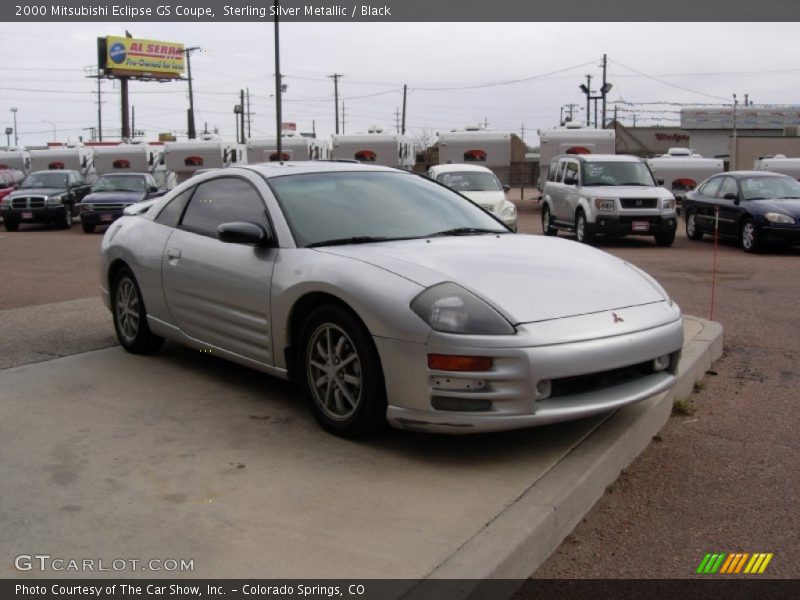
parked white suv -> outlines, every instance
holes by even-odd
[[[578,242],[590,243],[596,234],[612,236],[639,235],[654,236],[657,246],[669,246],[673,243],[677,226],[676,204],[674,196],[658,184],[645,162],[637,157],[625,155],[562,155],[553,160],[542,194],[542,227],[545,235],[557,235],[559,230],[574,231]]]
[[[462,194],[487,211],[492,213],[516,232],[517,226],[517,215],[516,206],[506,198],[505,193],[510,187],[501,184],[495,175],[490,169],[481,166],[465,164],[445,164],[430,167],[427,173],[428,177]]]

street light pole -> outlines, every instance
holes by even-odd
[[[278,17],[280,4],[279,0],[274,0],[275,13],[274,26],[274,40],[275,48],[274,52],[275,64],[275,80],[276,112],[276,133],[278,160],[283,164],[282,143],[282,79],[280,67],[279,21]]]
[[[42,120],[43,123],[48,123],[52,125],[53,129],[53,133],[54,141],[57,141],[57,136],[56,123],[48,120]]]
[[[18,147],[19,143],[18,141],[17,118],[17,114],[18,108],[14,107],[10,109],[13,114],[14,129],[14,133],[15,147]]]
[[[185,48],[184,51],[187,61],[187,73],[188,83],[189,99],[188,122],[188,139],[196,139],[195,119],[194,110],[191,65],[191,53],[201,49],[198,45],[193,47]]]

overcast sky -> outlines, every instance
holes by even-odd
[[[620,119],[629,123],[634,110],[639,124],[676,125],[680,104],[730,103],[735,92],[741,101],[747,92],[756,104],[800,104],[800,57],[796,23],[602,23],[442,23],[285,23],[281,25],[281,67],[288,89],[284,97],[284,121],[295,121],[301,131],[311,131],[314,120],[318,137],[328,137],[334,130],[333,73],[342,73],[339,98],[345,101],[346,133],[363,132],[373,124],[395,129],[395,111],[402,108],[402,85],[408,83],[407,129],[413,134],[427,128],[436,133],[486,121],[490,129],[520,131],[524,124],[526,143],[537,145],[536,130],[557,126],[561,106],[572,102],[582,107],[575,120],[585,121],[585,97],[578,87],[590,73],[600,82],[602,54],[608,54],[609,102],[626,101],[620,108]],[[124,34],[127,28],[136,37],[201,46],[205,52],[192,55],[197,129],[218,127],[222,136],[234,140],[234,107],[240,88],[250,88],[253,137],[271,135],[275,129],[273,23],[139,23],[0,23],[0,38],[4,41],[0,59],[0,127],[12,126],[11,106],[17,108],[20,145],[42,145],[54,138],[54,124],[58,141],[75,140],[97,124],[96,82],[85,78],[84,67],[96,64],[96,37]],[[170,131],[186,134],[187,83],[130,83],[130,101],[135,108],[136,128],[145,130],[148,138]],[[103,138],[118,137],[120,128],[118,83],[103,82]]]

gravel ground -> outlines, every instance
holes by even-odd
[[[774,552],[767,574],[772,577],[800,577],[798,498],[800,494],[797,394],[800,372],[796,366],[800,355],[800,322],[796,317],[800,283],[797,272],[800,248],[753,256],[745,254],[732,244],[723,243],[719,247],[715,318],[725,326],[725,355],[646,450],[623,474],[533,578],[690,578],[706,552]],[[0,356],[0,368],[89,350],[114,343],[110,320],[98,300],[97,253],[102,235],[84,235],[78,226],[64,232],[39,226],[24,226],[15,234],[0,230],[0,322],[4,324]],[[599,242],[602,249],[633,262],[653,274],[688,314],[710,318],[710,290],[713,243],[687,241],[682,228],[672,249],[657,248],[649,238]],[[519,189],[509,193],[520,209],[520,232],[539,234],[539,208],[528,190],[521,202]],[[34,325],[16,308],[41,305]]]

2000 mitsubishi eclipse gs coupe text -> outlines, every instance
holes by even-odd
[[[517,234],[457,193],[417,175],[386,168],[350,164],[308,162],[234,167],[194,177],[139,212],[114,221],[103,238],[101,269],[103,296],[112,313],[119,343],[131,353],[155,352],[167,338],[299,383],[315,417],[325,429],[345,437],[379,430],[386,423],[405,429],[458,433],[512,429],[585,417],[640,401],[664,391],[673,384],[683,338],[681,312],[652,278],[629,263],[573,241]]]

